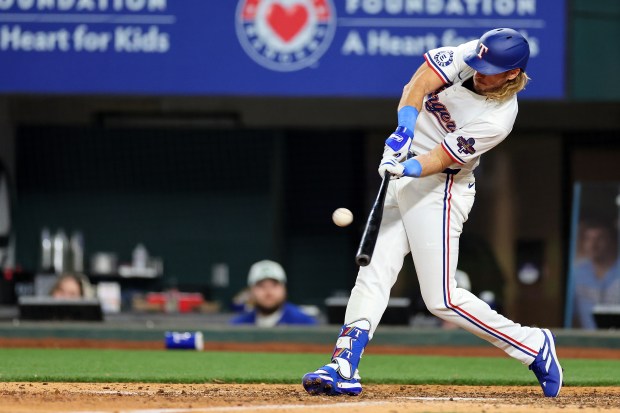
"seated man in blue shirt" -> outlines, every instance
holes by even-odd
[[[620,305],[620,260],[617,255],[617,241],[615,232],[611,224],[596,222],[588,224],[583,231],[582,239],[583,249],[587,258],[575,265],[575,303],[580,326],[585,329],[597,329],[593,310],[596,305]]]
[[[286,275],[281,265],[273,261],[263,260],[252,265],[248,277],[248,285],[250,289],[250,301],[253,306],[252,311],[247,311],[231,320],[231,324],[253,324],[260,327],[270,327],[289,324],[305,325],[316,324],[316,320],[303,312],[296,306],[286,301]]]

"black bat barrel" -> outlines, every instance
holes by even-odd
[[[386,173],[383,179],[376,198],[367,220],[358,249],[355,260],[357,265],[362,266],[367,266],[371,261],[373,253],[376,243],[382,219],[385,199],[390,178],[390,174]]]

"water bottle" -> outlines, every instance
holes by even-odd
[[[64,231],[61,229],[56,232],[53,241],[53,269],[56,274],[61,274],[65,272],[67,263],[66,260],[68,241],[67,237]]]
[[[167,349],[174,349],[197,350],[201,351],[204,347],[204,340],[202,332],[180,332],[167,331],[165,334],[165,345]]]
[[[47,228],[43,228],[41,232],[41,269],[43,272],[47,272],[51,271],[53,266],[52,259],[53,259],[52,255],[53,249],[51,231]]]
[[[143,244],[138,244],[134,249],[132,255],[132,266],[136,269],[143,270],[147,268],[148,260],[148,252]]]
[[[77,231],[72,234],[70,241],[70,246],[72,258],[73,272],[84,273],[84,239],[82,233]]]

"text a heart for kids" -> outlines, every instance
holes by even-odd
[[[0,51],[45,52],[67,52],[71,51],[78,52],[103,52],[112,51],[122,53],[166,53],[170,48],[170,35],[160,30],[158,26],[154,25],[146,27],[142,26],[117,26],[112,30],[93,30],[87,24],[82,24],[70,29],[66,28],[49,31],[39,31],[27,30],[18,24],[8,24],[0,26]]]

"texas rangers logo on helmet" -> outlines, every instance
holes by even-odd
[[[466,139],[464,137],[460,136],[457,139],[458,152],[473,155],[476,151],[474,148],[475,140],[474,138],[470,138]]]
[[[478,58],[482,59],[484,54],[486,54],[489,50],[487,46],[480,42],[479,45],[479,50],[478,55],[477,53]]]
[[[277,71],[296,71],[312,65],[321,57],[328,48],[333,38],[335,29],[335,9],[330,0],[240,0],[237,7],[236,24],[237,35],[244,50],[255,62],[269,69]]]

